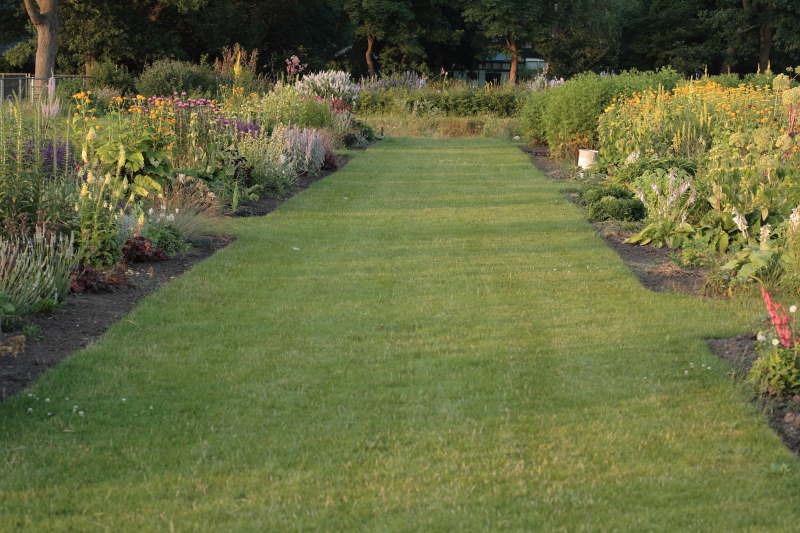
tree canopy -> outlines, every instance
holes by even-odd
[[[800,3],[795,0],[303,0],[230,0],[222,3],[205,0],[132,0],[124,3],[101,0],[59,0],[57,71],[64,73],[88,73],[97,61],[111,61],[137,71],[161,57],[211,62],[226,47],[238,42],[247,49],[259,49],[262,71],[279,71],[286,57],[297,54],[314,69],[336,66],[359,74],[411,70],[428,73],[467,68],[501,50],[515,59],[534,52],[547,61],[553,74],[567,75],[585,70],[647,69],[670,65],[686,73],[741,71],[792,66],[800,45]],[[30,71],[34,65],[37,32],[21,0],[0,0],[0,68]]]

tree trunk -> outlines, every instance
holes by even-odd
[[[774,32],[774,27],[771,22],[766,22],[760,27],[759,36],[760,40],[759,49],[759,68],[761,72],[767,72],[770,68],[770,61]]]
[[[772,52],[772,36],[775,30],[771,24],[766,24],[760,27],[762,28],[760,32],[761,42],[758,49],[758,66],[761,70],[761,72],[767,72],[770,68],[770,56]]]
[[[367,49],[365,55],[366,62],[368,67],[369,73],[371,77],[375,77],[377,73],[375,64],[373,56],[374,47],[375,43],[375,37],[371,35],[367,35]]]
[[[84,76],[92,76],[93,71],[97,61],[93,54],[90,53],[85,56],[84,65]]]
[[[736,50],[732,44],[726,48],[723,61],[722,66],[720,74],[729,73],[733,70],[735,62],[735,58]]]
[[[510,84],[516,84],[517,80],[518,69],[519,61],[519,54],[518,47],[516,39],[512,38],[508,38],[507,41],[508,47],[511,51],[511,63],[508,82]]]
[[[57,36],[59,22],[58,17],[58,0],[24,0],[25,7],[30,19],[37,31],[37,46],[35,66],[34,95],[39,96],[46,88],[50,77],[54,75],[55,63],[58,45]]]

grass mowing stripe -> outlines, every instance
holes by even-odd
[[[289,201],[268,217],[235,222],[238,241],[148,298],[98,342],[47,374],[27,393],[0,405],[0,529],[77,530],[431,530],[727,530],[792,531],[797,521],[798,464],[701,341],[705,337],[737,333],[750,319],[747,301],[703,301],[683,295],[654,294],[644,289],[571,204],[510,144],[492,140],[389,139],[355,158],[346,168]]]

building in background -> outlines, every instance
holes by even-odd
[[[499,53],[492,57],[476,62],[473,69],[452,72],[451,76],[455,79],[470,81],[483,85],[489,83],[500,84],[508,82],[511,65],[511,54]],[[518,68],[518,79],[524,79],[546,70],[547,64],[544,59],[522,51]]]

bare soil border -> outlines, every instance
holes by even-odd
[[[623,242],[634,234],[620,231],[612,224],[598,222],[593,225],[599,236],[603,238],[611,249],[617,253],[626,265],[637,277],[643,286],[654,292],[676,292],[701,296],[707,274],[704,270],[681,268],[669,259],[674,250],[628,244]],[[546,176],[554,180],[567,182],[570,178],[563,165],[549,156],[549,150],[545,147],[535,147],[521,146],[520,149],[529,156],[532,163]],[[577,196],[566,192],[567,199],[577,204]]]

